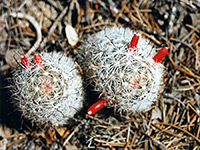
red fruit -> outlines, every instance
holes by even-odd
[[[90,117],[92,115],[101,109],[108,104],[109,100],[103,99],[101,99],[95,103],[88,109],[87,113]]]
[[[164,58],[168,51],[168,48],[167,47],[163,47],[153,58],[153,59],[157,64],[159,62]]]
[[[32,66],[30,62],[28,60],[25,55],[21,55],[21,64],[26,68],[30,68]]]
[[[139,35],[135,34],[134,35],[129,46],[128,47],[130,51],[135,52],[138,42],[139,38]]]
[[[34,64],[39,66],[42,67],[43,67],[42,61],[42,57],[39,55],[35,55],[34,58]]]

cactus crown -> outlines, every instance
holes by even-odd
[[[29,57],[29,61],[34,59],[34,64],[29,62],[27,58],[24,55],[21,60],[23,67],[16,69],[13,73],[14,89],[12,90],[15,102],[20,111],[22,111],[23,115],[27,118],[38,124],[46,125],[49,123],[54,126],[64,125],[69,118],[73,117],[76,112],[81,108],[83,104],[84,94],[82,83],[82,79],[80,75],[76,65],[73,59],[65,56],[61,53],[52,52],[54,53],[43,53],[40,55],[35,55],[35,57]]]
[[[109,101],[109,105],[114,105],[120,112],[133,113],[136,111],[141,111],[149,108],[153,102],[157,99],[159,90],[161,89],[163,69],[163,65],[153,59],[153,57],[156,53],[155,49],[152,45],[148,39],[141,37],[138,33],[133,36],[133,32],[129,29],[114,26],[116,27],[108,28],[88,37],[87,41],[83,41],[81,46],[79,48],[79,53],[80,63],[86,75],[88,80],[93,83],[94,89],[101,92],[105,100]],[[133,38],[131,42],[132,36]]]

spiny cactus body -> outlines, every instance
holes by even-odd
[[[159,62],[161,58],[157,59],[156,53],[155,49],[148,39],[144,38],[138,34],[134,34],[129,28],[116,27],[106,28],[98,33],[88,37],[87,40],[82,42],[78,49],[78,55],[82,69],[83,69],[89,82],[93,84],[95,90],[100,92],[104,102],[100,102],[96,103],[88,113],[89,115],[93,114],[92,109],[98,110],[108,103],[109,105],[113,105],[117,108],[119,112],[132,113],[136,111],[140,111],[148,109],[152,104],[158,97],[158,93],[161,89],[163,69],[163,65]]]
[[[84,98],[84,92],[82,83],[82,79],[79,73],[77,66],[72,58],[68,57],[61,53],[52,52],[54,53],[43,53],[40,55],[35,55],[34,58],[32,57],[27,58],[23,55],[21,61],[22,67],[15,70],[13,73],[14,88],[12,90],[13,95],[14,99],[14,103],[19,109],[25,117],[29,119],[38,124],[44,125],[59,126],[64,125],[69,118],[73,117],[76,112],[82,107]],[[34,59],[34,64],[28,61],[33,61]]]

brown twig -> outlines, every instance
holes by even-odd
[[[179,127],[175,125],[168,123],[161,122],[157,124],[162,124],[163,125],[172,127],[185,133],[193,138],[200,144],[200,139],[199,139],[191,133],[186,130]]]
[[[85,30],[96,27],[100,26],[109,25],[114,25],[114,23],[108,23],[104,22],[106,23],[99,23],[91,25],[90,25],[83,27],[83,30]]]
[[[41,27],[39,25],[35,19],[31,16],[27,14],[18,12],[19,13],[15,12],[11,12],[9,15],[15,18],[27,19],[34,27],[36,31],[37,38],[35,43],[34,44],[28,51],[25,55],[26,55],[27,58],[29,56],[36,51],[39,46],[42,39]],[[0,69],[0,71],[5,71],[9,69],[11,67],[7,64],[3,66]],[[3,18],[4,18],[8,15],[4,15]]]
[[[45,48],[44,47],[46,43],[49,39],[51,35],[55,30],[59,23],[66,13],[68,9],[68,6],[66,6],[62,12],[57,18],[53,24],[48,32],[48,36],[44,38],[40,46],[41,48]]]

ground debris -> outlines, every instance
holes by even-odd
[[[185,150],[190,149],[199,149],[200,141],[200,62],[199,56],[200,52],[200,27],[199,23],[200,13],[200,0],[160,1],[112,0],[105,1],[101,0],[93,0],[82,1],[78,0],[58,1],[49,0],[43,1],[11,1],[3,0],[0,4],[0,19],[1,23],[0,32],[0,69],[1,75],[0,90],[0,149],[5,149],[9,150],[16,149],[120,149],[181,149]],[[56,49],[73,55],[76,50],[75,46],[77,41],[97,31],[101,30],[106,26],[120,25],[131,28],[134,30],[139,30],[142,35],[148,38],[159,47],[167,45],[169,49],[168,54],[163,63],[166,68],[166,74],[164,78],[165,88],[159,99],[150,111],[146,112],[139,112],[132,116],[124,116],[120,115],[111,108],[105,108],[93,116],[86,116],[86,107],[64,127],[56,129],[39,129],[29,124],[23,123],[24,120],[19,117],[20,127],[11,126],[9,122],[13,120],[11,115],[6,119],[5,114],[14,114],[15,109],[8,109],[7,102],[10,96],[5,94],[8,90],[4,80],[9,77],[10,70],[9,69],[14,60],[22,54],[27,54],[37,40],[38,28],[36,30],[33,25],[27,18],[13,17],[10,12],[18,12],[32,16],[38,23],[42,34],[41,41],[38,50],[37,47],[31,52],[51,51]],[[66,37],[70,31],[65,32],[65,24],[69,24],[76,32],[75,44],[70,42]],[[9,58],[8,54],[14,55]]]

